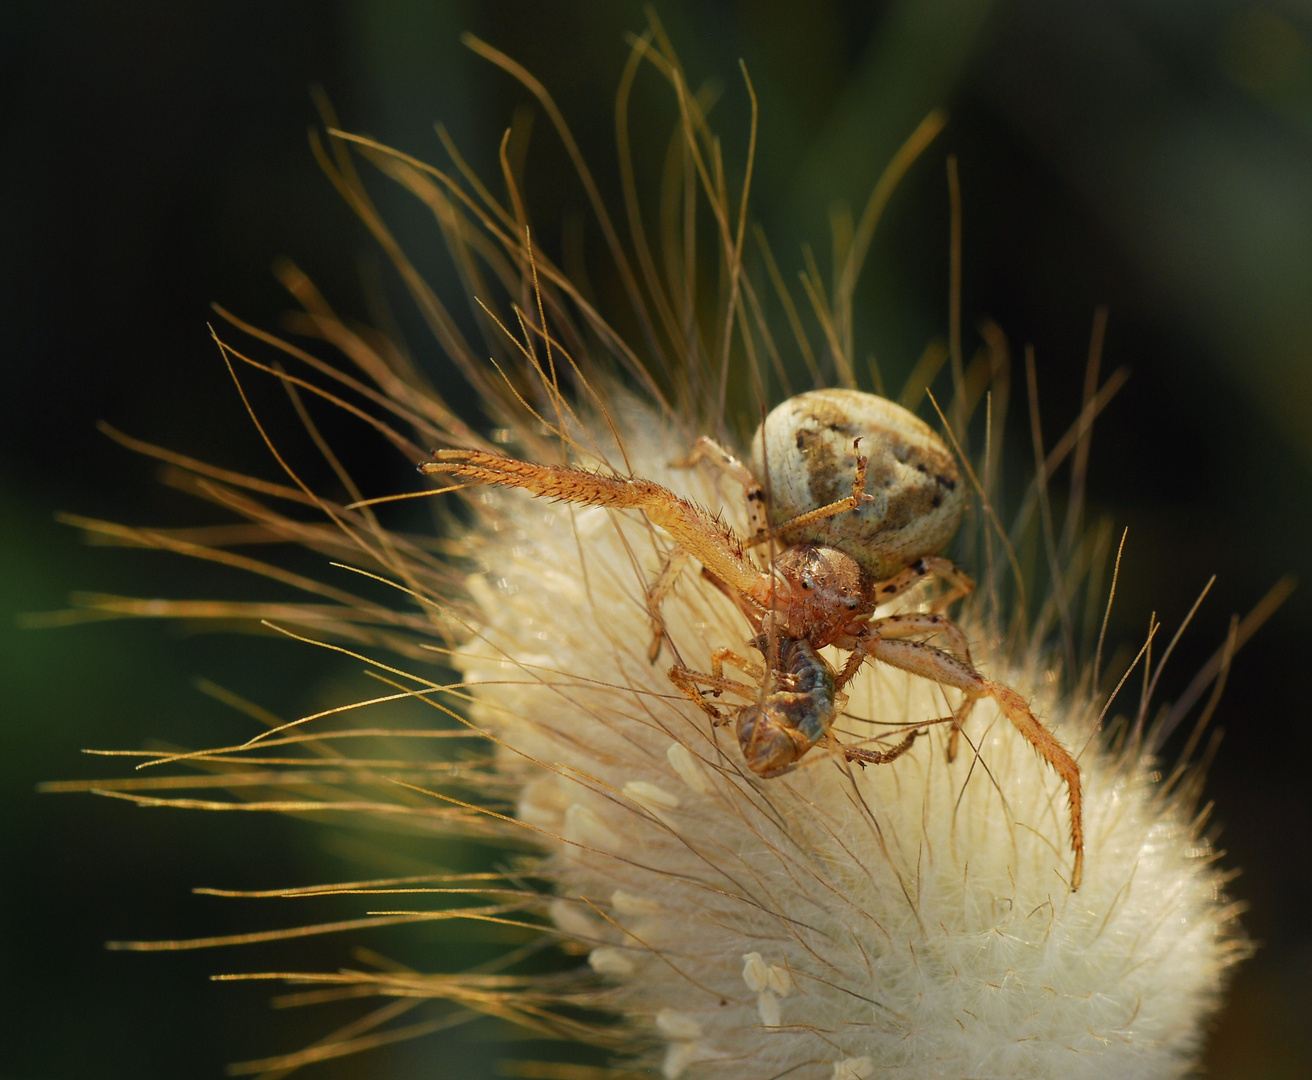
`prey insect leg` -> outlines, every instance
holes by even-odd
[[[855,762],[863,766],[867,764],[887,764],[897,759],[909,750],[916,739],[922,732],[918,729],[910,732],[902,742],[886,751],[879,751],[844,745],[831,735],[831,742],[844,756],[846,760]]]
[[[727,692],[749,700],[756,695],[756,689],[750,685],[724,676],[723,671],[726,662],[754,678],[760,678],[763,672],[759,665],[727,648],[721,648],[712,653],[712,673],[701,672],[679,665],[671,666],[667,675],[677,688],[709,715],[716,725],[726,723],[731,717],[709,700],[704,688],[709,689],[713,697]]]

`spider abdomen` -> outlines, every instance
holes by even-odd
[[[938,554],[954,534],[968,497],[953,455],[930,427],[903,407],[875,395],[854,390],[828,389],[803,393],[786,400],[770,413],[752,440],[752,472],[769,491],[769,520],[784,545],[817,544],[835,547],[851,555],[874,580],[888,579],[921,556]],[[851,492],[858,454],[868,460],[863,504],[858,508],[789,529],[786,522],[847,497]]]

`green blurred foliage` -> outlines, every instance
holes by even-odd
[[[76,751],[163,739],[198,745],[243,734],[242,722],[192,688],[204,675],[291,716],[321,695],[347,692],[340,663],[288,644],[181,633],[150,624],[19,631],[11,613],[58,608],[73,589],[140,595],[261,595],[260,588],[158,555],[81,547],[55,510],[169,525],[207,520],[205,512],[155,485],[149,468],[94,433],[95,420],[238,469],[272,470],[208,341],[209,300],[271,327],[286,303],[266,269],[277,256],[294,257],[343,311],[364,315],[378,264],[366,236],[317,171],[305,143],[312,83],[324,85],[347,126],[440,161],[433,121],[443,122],[481,174],[495,178],[497,141],[528,95],[459,45],[469,29],[524,63],[552,90],[615,206],[613,96],[630,35],[646,25],[638,4],[608,0],[371,0],[48,5],[16,0],[0,11],[0,81],[7,166],[0,174],[0,613],[3,972],[4,1076],[219,1076],[222,1062],[307,1044],[331,1021],[303,1010],[271,1016],[264,989],[205,983],[209,972],[347,962],[344,943],[163,957],[103,953],[103,939],[220,933],[296,916],[188,895],[191,885],[254,887],[328,880],[350,870],[343,838],[295,821],[141,811],[116,802],[34,795],[36,780],[112,772]],[[988,317],[1038,352],[1044,433],[1051,442],[1077,414],[1089,325],[1097,304],[1111,308],[1105,369],[1128,364],[1134,375],[1095,433],[1090,493],[1096,513],[1131,528],[1111,639],[1136,640],[1155,610],[1171,631],[1211,572],[1221,579],[1162,683],[1177,694],[1223,637],[1230,612],[1247,610],[1282,572],[1312,579],[1312,103],[1312,17],[1304,4],[1150,0],[1090,5],[1012,2],[674,1],[657,7],[691,77],[719,90],[714,118],[730,161],[742,162],[750,116],[737,62],[744,59],[762,107],[755,210],[789,275],[809,242],[825,266],[834,201],[858,205],[895,148],[930,108],[946,104],[953,120],[892,201],[861,286],[857,338],[896,387],[928,340],[946,333],[948,218],[943,156],[957,154],[964,198],[965,327]],[[1304,1075],[1312,1026],[1312,804],[1303,672],[1312,642],[1312,600],[1304,588],[1239,659],[1217,719],[1229,732],[1213,771],[1214,810],[1260,952],[1242,971],[1208,1057],[1211,1076],[1276,1080]],[[315,1076],[492,1075],[496,1059],[519,1053],[491,1026],[322,1067]],[[539,240],[554,251],[586,204],[554,137],[537,116],[525,166]],[[381,185],[378,201],[439,291],[455,285],[424,211]],[[641,186],[659,166],[673,118],[653,83],[634,97]],[[397,464],[367,447],[351,448],[353,469],[380,487]],[[396,316],[419,356],[442,363],[401,303]],[[1014,457],[1024,460],[1027,435],[1015,416]],[[445,946],[412,933],[411,953]]]

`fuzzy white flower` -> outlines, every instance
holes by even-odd
[[[1148,764],[1103,752],[1091,737],[1089,712],[1040,695],[1036,709],[1066,745],[1082,752],[1088,862],[1082,888],[1070,892],[1065,787],[991,703],[981,702],[968,725],[977,752],[946,761],[945,739],[922,740],[897,762],[860,771],[817,748],[792,774],[764,781],[747,770],[737,745],[647,660],[646,586],[671,545],[639,515],[548,503],[519,492],[479,490],[490,526],[469,539],[488,569],[468,581],[481,618],[456,662],[474,687],[472,716],[500,742],[498,768],[521,783],[517,817],[546,844],[559,895],[553,910],[558,929],[591,949],[591,965],[608,987],[596,1003],[643,1025],[663,1044],[664,1077],[792,1077],[1167,1078],[1190,1071],[1233,944],[1208,847],[1171,799],[1159,797]],[[942,691],[933,682],[869,663],[853,682],[841,729],[858,740],[885,730],[856,716],[901,730],[948,714]],[[714,475],[667,466],[687,451],[655,416],[632,407],[620,420],[632,469],[744,525],[740,498]],[[706,669],[713,649],[741,645],[751,630],[722,592],[690,573],[665,603],[666,626],[681,662]],[[1036,681],[1034,664],[1016,671],[975,640],[980,668],[1029,692]]]
[[[1138,726],[1106,750],[1089,696],[1062,697],[1039,632],[1001,635],[995,574],[959,617],[981,673],[1020,692],[1081,765],[1086,863],[1081,888],[1072,893],[1067,787],[988,699],[977,702],[966,729],[971,749],[947,761],[945,725],[955,694],[926,679],[868,661],[850,684],[837,731],[846,744],[932,729],[895,762],[862,770],[816,747],[789,773],[765,780],[748,769],[736,741],[670,681],[669,664],[707,672],[718,649],[746,651],[752,628],[726,592],[689,568],[663,602],[665,653],[653,665],[648,590],[675,548],[640,512],[567,505],[496,487],[465,491],[474,519],[444,551],[475,567],[462,583],[428,540],[388,533],[348,480],[348,498],[315,496],[279,454],[289,485],[246,478],[125,439],[195,478],[195,489],[246,516],[263,539],[299,542],[402,588],[396,608],[165,532],[86,522],[97,533],[243,566],[310,592],[308,604],[94,600],[99,613],[268,619],[367,660],[390,689],[374,700],[317,713],[234,746],[182,756],[211,770],[266,765],[275,772],[233,781],[290,793],[255,805],[268,810],[341,815],[534,848],[506,873],[425,875],[287,891],[287,895],[364,894],[484,895],[469,908],[391,911],[258,937],[469,917],[554,936],[588,962],[558,975],[353,970],[293,977],[399,1000],[304,1052],[248,1066],[277,1070],[448,1026],[480,1011],[608,1047],[625,1063],[676,1080],[797,1080],[1102,1078],[1164,1080],[1190,1072],[1229,963],[1244,951],[1211,851],[1191,813],[1196,786],[1158,782]],[[254,359],[250,365],[365,414],[338,394],[358,393],[393,424],[370,420],[415,464],[432,445],[492,450],[507,444],[540,463],[568,448],[572,462],[654,481],[718,513],[742,535],[748,525],[742,489],[711,468],[674,468],[698,435],[729,430],[712,403],[739,361],[764,392],[767,353],[778,359],[760,298],[742,266],[747,199],[730,198],[705,117],[657,27],[636,43],[620,102],[638,66],[649,61],[673,87],[681,116],[666,201],[665,274],[656,273],[636,208],[630,220],[643,261],[641,284],[599,202],[593,202],[652,352],[644,362],[485,189],[339,132],[322,163],[393,257],[451,359],[498,426],[486,440],[460,420],[399,350],[340,322],[301,274],[283,276],[306,310],[302,325],[341,348],[372,386],[310,359],[333,392]],[[491,370],[405,261],[348,158],[351,144],[430,207],[477,302],[499,364]],[[818,277],[808,280],[828,351],[821,359],[794,318],[800,353],[852,389],[852,289],[887,191],[943,124],[935,114],[907,141],[846,240],[826,309]],[[452,731],[319,728],[319,722],[416,694],[494,741],[490,761],[423,755]],[[717,303],[699,301],[698,199],[710,204],[721,261]],[[955,373],[957,429],[965,442],[969,399],[1006,368],[1002,349]],[[335,740],[379,737],[416,738],[418,776],[397,764],[394,752],[347,758]],[[407,1030],[380,1030],[404,1009],[434,999],[460,1008]],[[149,806],[171,803],[142,792],[182,786],[169,777],[107,786]],[[317,507],[331,522],[313,526],[257,502],[256,495]],[[488,45],[475,49],[518,76],[562,124],[543,87]],[[334,780],[289,766],[289,746],[341,768]],[[422,665],[449,655],[463,680],[447,686]],[[129,945],[172,949],[253,940],[246,936]],[[986,452],[985,487],[999,475],[996,440]],[[411,674],[376,658],[384,649],[408,658]],[[257,333],[299,364],[307,353]],[[1071,539],[1081,573],[1098,560]],[[174,804],[228,809],[232,803],[178,799]],[[890,610],[913,609],[913,592]]]

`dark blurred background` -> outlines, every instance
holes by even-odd
[[[15,0],[0,6],[0,191],[0,844],[1,1077],[218,1077],[225,1062],[302,1046],[327,1028],[314,1012],[268,1013],[266,988],[208,983],[211,971],[346,964],[346,945],[327,939],[281,950],[145,956],[104,952],[105,939],[189,936],[294,923],[302,914],[189,895],[191,886],[272,887],[348,874],[351,840],[292,820],[140,810],[119,802],[34,794],[37,780],[114,773],[116,766],[79,757],[81,747],[134,747],[155,736],[199,746],[237,737],[246,724],[193,686],[206,676],[288,716],[335,697],[351,674],[313,650],[242,637],[189,636],[154,623],[99,624],[54,631],[16,630],[14,613],[60,609],[71,590],[188,597],[217,591],[215,572],[165,555],[84,547],[55,511],[175,526],[214,518],[157,485],[150,466],[95,433],[96,420],[212,461],[274,475],[207,334],[210,300],[269,327],[289,305],[269,270],[276,257],[295,258],[343,312],[362,316],[377,261],[365,233],[316,168],[306,143],[312,83],[324,86],[347,125],[439,162],[434,120],[444,122],[480,173],[494,178],[498,137],[528,95],[458,43],[470,29],[526,64],[554,93],[613,199],[613,95],[627,52],[624,35],[646,25],[639,4],[596,0],[292,0],[104,3]],[[1245,612],[1287,571],[1307,581],[1239,656],[1215,721],[1227,730],[1208,788],[1258,953],[1239,972],[1207,1057],[1213,1077],[1301,1078],[1312,1050],[1312,738],[1305,718],[1312,639],[1312,231],[1312,13],[1305,3],[1167,2],[1080,4],[825,0],[677,0],[658,7],[693,81],[712,80],[724,91],[713,115],[731,160],[742,160],[747,116],[736,60],[745,59],[762,105],[755,211],[790,275],[808,239],[826,259],[830,203],[860,203],[892,151],[932,106],[948,105],[952,122],[895,195],[863,283],[859,337],[896,386],[929,339],[947,332],[947,152],[958,156],[964,203],[964,319],[968,333],[986,316],[1038,355],[1045,434],[1050,444],[1076,415],[1094,309],[1111,309],[1104,370],[1127,364],[1134,374],[1095,430],[1091,510],[1130,530],[1110,639],[1137,643],[1155,610],[1170,634],[1211,572],[1220,579],[1162,682],[1171,698],[1223,640],[1231,612]],[[490,1076],[504,1051],[473,1029],[322,1067],[324,1076]],[[530,196],[547,242],[585,202],[541,116],[527,158]],[[379,191],[383,209],[439,289],[452,287],[428,218],[398,193]],[[644,130],[641,94],[634,129],[663,149],[669,116]],[[396,461],[363,451],[358,467],[384,477]],[[436,944],[380,935],[369,944],[421,951]],[[415,335],[415,352],[436,359],[436,348]],[[1021,416],[1010,438],[1024,456]]]

